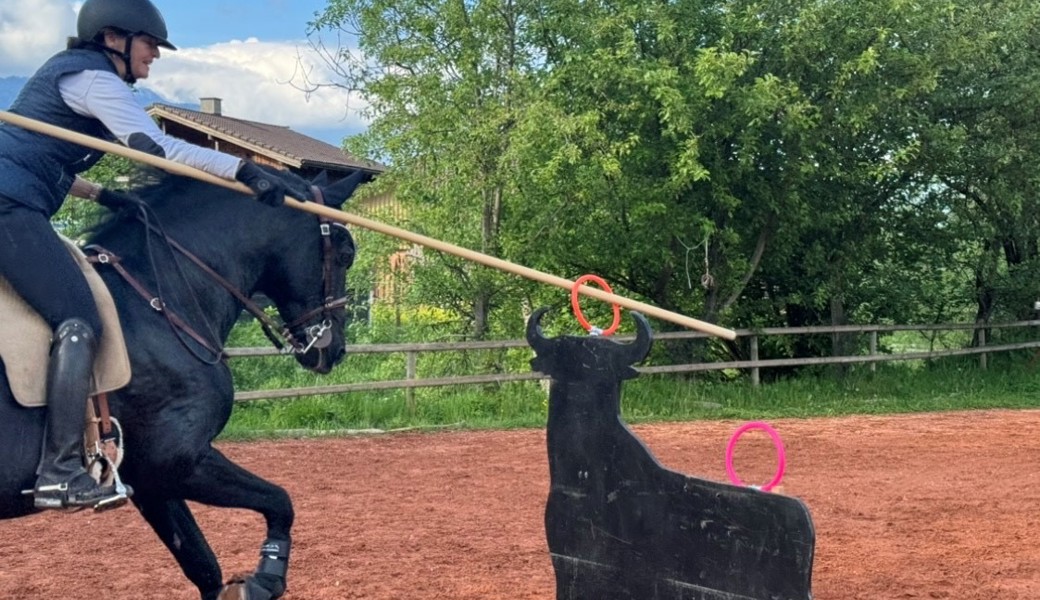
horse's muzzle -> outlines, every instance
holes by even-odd
[[[298,362],[301,366],[313,372],[320,374],[327,374],[342,360],[346,353],[345,343],[333,343],[330,339],[328,343],[322,347],[313,346],[311,349],[295,355]],[[327,337],[332,338],[331,334]]]

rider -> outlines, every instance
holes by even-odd
[[[76,176],[100,160],[102,153],[9,125],[0,125],[0,273],[54,330],[47,376],[47,429],[33,493],[37,508],[74,508],[121,504],[127,500],[112,486],[101,486],[84,470],[82,437],[93,362],[102,325],[87,282],[49,222],[69,193],[95,199],[102,189]],[[76,37],[69,39],[68,49],[52,57],[29,79],[9,111],[88,135],[122,142],[127,146],[244,183],[266,204],[279,205],[290,190],[278,176],[238,157],[194,145],[164,134],[135,100],[130,84],[149,75],[151,63],[160,56],[160,48],[176,49],[167,39],[167,27],[161,14],[149,0],[85,0],[79,13]]]

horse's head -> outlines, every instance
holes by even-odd
[[[353,239],[346,226],[311,215],[296,214],[294,218],[308,220],[313,224],[294,229],[296,237],[285,249],[260,290],[273,301],[290,335],[289,341],[296,346],[294,356],[303,367],[319,373],[327,373],[344,357],[346,349],[345,335],[346,315],[345,308],[346,272],[354,262],[355,248]],[[339,208],[366,176],[360,171],[330,186],[324,186],[324,176],[314,182],[319,192],[314,199],[330,207]]]

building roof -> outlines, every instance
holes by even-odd
[[[332,145],[292,130],[288,127],[238,119],[215,113],[192,110],[159,103],[150,105],[147,110],[150,115],[191,127],[215,138],[227,141],[296,168],[310,167],[354,170],[360,169],[379,173],[386,170],[385,166],[375,162],[357,158]]]

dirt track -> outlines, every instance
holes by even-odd
[[[783,492],[803,499],[810,508],[818,535],[812,589],[817,600],[868,600],[949,598],[955,600],[1034,600],[1040,597],[1040,421],[1039,411],[991,411],[934,415],[775,421],[789,454]],[[548,481],[543,430],[504,432],[454,432],[221,445],[229,457],[291,490],[297,512],[288,600],[379,600],[554,599],[553,575],[545,544],[542,516]],[[125,600],[195,600],[197,595],[135,510],[125,509],[108,514],[44,515],[0,523],[0,599]],[[725,421],[635,427],[665,466],[707,479],[725,480],[724,447],[739,422]],[[228,575],[253,569],[264,534],[261,519],[252,513],[198,507],[197,515]],[[769,438],[752,432],[737,446],[737,467],[746,482],[768,481],[774,465]]]

